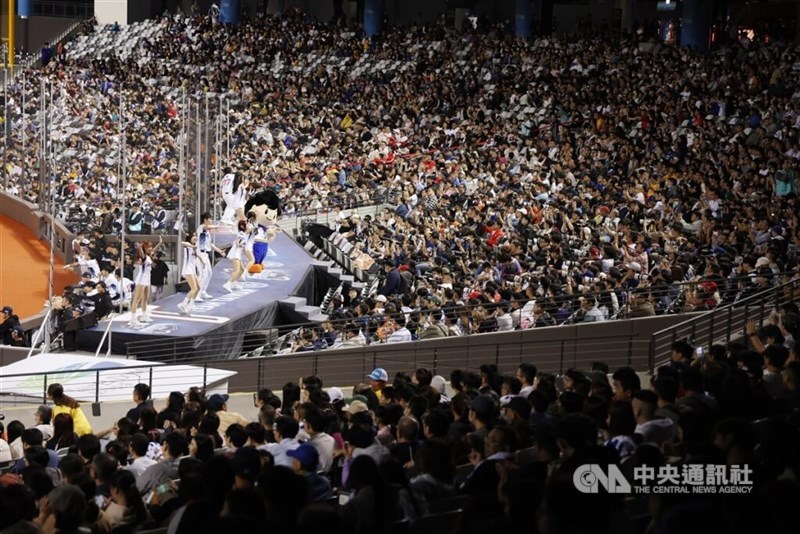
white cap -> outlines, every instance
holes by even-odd
[[[336,387],[331,387],[327,389],[327,393],[329,397],[331,403],[344,400],[343,393],[340,388]]]
[[[385,295],[379,295],[375,298],[376,302],[387,302],[387,299]]]
[[[641,272],[641,265],[637,262],[634,261],[627,264],[625,268],[630,269],[636,272]]]
[[[446,390],[446,380],[443,376],[439,375],[435,375],[432,379],[430,384],[433,389],[441,395],[444,395]]]

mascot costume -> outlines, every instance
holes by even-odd
[[[248,269],[252,273],[260,273],[263,269],[263,262],[266,258],[268,251],[268,243],[274,239],[279,230],[274,220],[281,214],[280,199],[274,190],[267,189],[251,197],[244,206],[248,220],[252,220],[256,226],[256,235],[253,245],[254,264]]]
[[[225,174],[220,181],[220,191],[225,205],[223,214],[220,222],[224,224],[234,225],[238,219],[244,219],[244,213],[242,210],[245,206],[245,200],[247,188],[247,184],[243,182],[239,175],[232,172],[230,168],[225,168]]]

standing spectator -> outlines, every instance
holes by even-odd
[[[71,397],[64,394],[62,384],[54,383],[48,386],[47,393],[48,399],[52,400],[55,405],[52,412],[54,417],[60,414],[65,414],[69,415],[74,424],[74,432],[79,436],[92,433],[92,428],[82,410],[78,401]]]
[[[633,438],[636,427],[636,422],[631,405],[631,401],[627,400],[612,401],[609,409],[609,413],[607,421],[608,429],[608,438],[605,442],[604,445],[615,450],[621,460],[633,454],[636,449],[636,444]]]
[[[0,311],[0,341],[5,345],[11,345],[13,341],[12,333],[13,329],[20,325],[18,316],[14,315],[12,306],[4,306]]]
[[[53,55],[53,51],[51,47],[49,42],[45,42],[42,48],[41,47],[40,58],[42,67],[47,67]]]
[[[382,391],[385,387],[388,380],[388,375],[386,371],[382,368],[375,368],[367,377],[370,381],[370,385],[375,394],[380,402],[383,398],[383,393]]]
[[[155,257],[151,271],[151,278],[150,283],[152,287],[151,297],[151,302],[159,301],[162,298],[163,290],[166,283],[169,271],[169,267],[163,260],[163,252],[157,251]]]
[[[521,389],[518,395],[526,399],[534,391],[534,382],[537,373],[537,369],[535,365],[528,363],[522,363],[517,370],[516,377],[521,381]]]
[[[658,396],[655,392],[643,389],[635,392],[632,399],[631,403],[636,424],[635,433],[641,436],[642,442],[647,443],[653,443],[660,447],[665,443],[672,441],[674,432],[673,427],[673,423],[671,419],[657,416],[658,404]]]

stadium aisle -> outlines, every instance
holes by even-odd
[[[0,301],[0,305],[13,307],[15,313],[22,319],[40,312],[48,295],[49,257],[49,246],[36,238],[25,226],[5,216],[0,216]],[[78,278],[75,274],[61,270],[64,264],[56,257],[54,284],[54,294],[61,294],[66,286],[76,282]]]

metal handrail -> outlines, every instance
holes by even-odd
[[[227,343],[242,343],[245,336],[259,330],[265,330],[276,331],[275,339],[290,334],[304,328],[311,327],[316,328],[320,326],[320,322],[308,321],[291,324],[266,326],[260,329],[241,330],[229,332],[214,333],[193,337],[183,337],[165,338],[143,341],[135,341],[126,343],[126,355],[147,358],[162,355],[171,360],[188,362],[201,360],[205,357],[219,353],[218,344]],[[371,315],[364,318],[329,320],[338,334],[342,333],[342,326],[355,323],[364,328],[360,321],[369,321],[367,328],[370,333],[379,327],[372,320]],[[472,305],[466,304],[457,308],[469,311],[476,307],[487,306],[483,304]],[[383,343],[372,343],[370,347],[388,346]],[[558,324],[554,327],[572,326],[577,323]],[[699,282],[682,282],[683,286],[703,283]],[[760,293],[739,302],[749,301],[762,294]],[[679,324],[683,325],[690,323],[696,319],[690,319]],[[671,328],[660,331],[659,335],[673,330]],[[467,337],[485,334],[473,333],[463,337]],[[194,354],[194,358],[187,359],[188,353]],[[770,288],[767,293],[772,294],[776,288]],[[317,352],[331,351],[330,347]],[[706,316],[716,310],[702,313]],[[727,309],[729,305],[715,309]],[[521,328],[512,332],[524,332]],[[651,341],[650,353],[654,347]],[[619,318],[609,322],[619,322]],[[242,350],[243,354],[251,350]],[[572,297],[577,298],[578,294]]]
[[[320,375],[329,383],[343,386],[357,383],[374,367],[409,370],[424,366],[436,374],[446,375],[454,368],[473,370],[486,363],[494,363],[504,372],[511,372],[522,361],[534,361],[544,371],[562,373],[568,368],[587,366],[590,360],[601,359],[614,366],[631,365],[644,370],[647,340],[627,340],[624,335],[597,341],[578,355],[574,349],[575,339],[566,347],[563,340],[552,340],[539,344],[540,356],[532,360],[524,340],[501,341],[473,354],[461,355],[454,361],[452,351],[440,343],[415,342],[413,346],[384,346],[382,350],[368,347],[352,350],[343,349],[329,354],[311,353],[295,353],[266,358],[255,358],[232,360],[212,360],[194,363],[181,361],[174,365],[136,365],[111,368],[58,370],[45,372],[0,374],[0,380],[43,377],[41,399],[45,403],[48,384],[66,375],[70,377],[75,398],[85,401],[93,394],[94,402],[100,402],[102,377],[111,372],[149,370],[149,378],[143,377],[142,382],[149,382],[152,388],[154,373],[173,373],[177,381],[181,375],[175,365],[191,365],[202,369],[202,383],[190,384],[208,388],[209,368],[237,372],[236,378],[229,378],[229,391],[256,391],[264,387],[277,388],[286,382],[296,380],[297,376]],[[617,352],[622,345],[627,346],[627,355]],[[608,357],[611,351],[619,356]],[[95,380],[86,381],[92,374]],[[13,395],[5,386],[5,393]],[[180,388],[187,386],[181,381]]]
[[[767,303],[774,299],[776,307],[787,300],[782,300],[788,292],[790,301],[793,293],[800,285],[800,278],[794,278],[788,281],[727,305],[710,310],[671,327],[651,334],[650,353],[650,368],[653,373],[657,367],[666,362],[662,361],[656,362],[656,353],[661,342],[666,339],[670,339],[674,342],[680,339],[679,332],[687,330],[691,331],[689,338],[694,340],[699,332],[703,334],[708,330],[708,349],[719,338],[715,335],[716,317],[725,316],[725,341],[729,343],[733,332],[743,327],[745,322],[755,317],[760,321],[764,319]],[[738,323],[734,325],[733,310],[743,308],[744,312]],[[757,308],[758,312],[754,315],[749,313],[752,308]]]
[[[31,341],[31,346],[26,357],[26,359],[31,357],[35,349],[36,345],[40,340],[42,334],[45,328],[49,328],[49,321],[52,311],[52,307],[48,306],[47,311],[42,321],[40,328],[36,332],[33,339]],[[44,352],[44,346],[40,351],[40,352]]]

